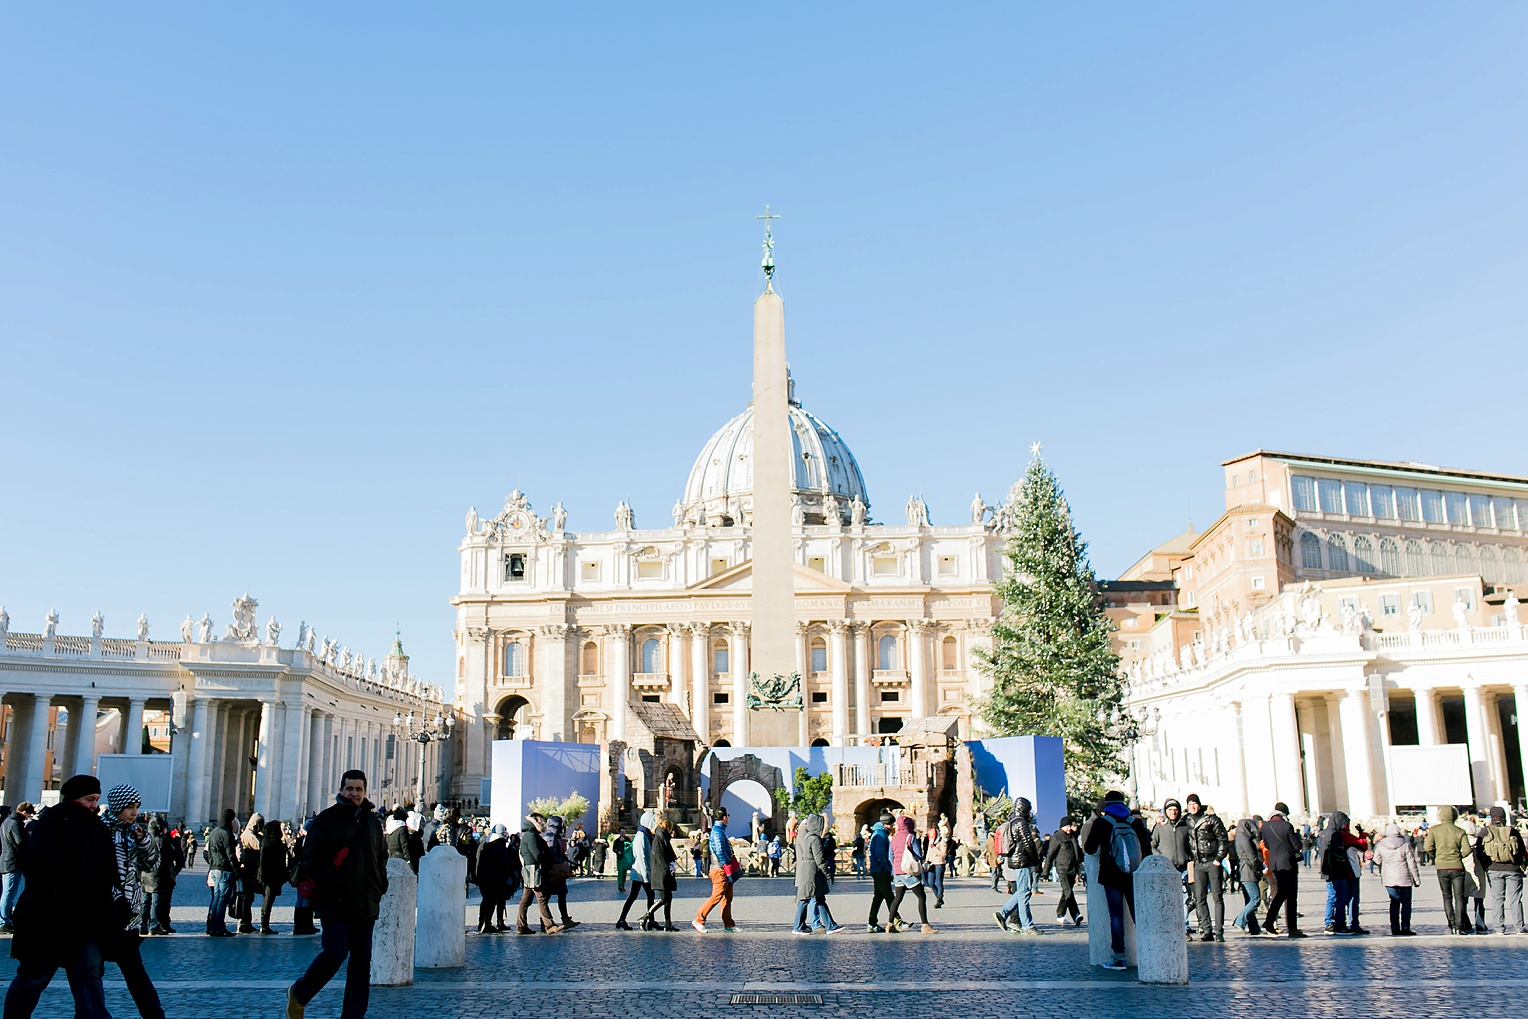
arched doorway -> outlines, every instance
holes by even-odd
[[[886,798],[875,798],[863,802],[855,808],[855,822],[856,830],[865,826],[873,826],[878,820],[883,811],[895,811],[905,809],[903,804],[899,801]]]
[[[831,745],[829,740],[825,738],[820,737],[813,740],[810,745],[813,747],[827,747]]]
[[[755,811],[760,812],[765,828],[773,828],[771,822],[775,809],[769,790],[760,782],[752,779],[736,779],[727,786],[722,795],[722,805],[727,809],[729,817],[727,826],[728,836],[747,838],[750,834],[752,817]]]
[[[725,738],[721,738],[716,740],[713,746],[718,747],[730,747],[731,745],[730,741]]]
[[[516,695],[501,700],[496,708],[495,713],[498,717],[495,738],[499,740],[511,740],[515,738],[517,730],[521,730],[527,724],[530,705],[526,699]]]

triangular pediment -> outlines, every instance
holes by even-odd
[[[689,591],[696,593],[709,593],[728,594],[751,593],[752,585],[752,560],[737,565],[690,586]],[[814,593],[846,593],[852,591],[852,585],[836,579],[799,563],[793,563],[794,589],[797,594]]]

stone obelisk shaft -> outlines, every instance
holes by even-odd
[[[789,420],[789,390],[783,319],[783,301],[768,287],[754,304],[753,461],[751,670],[763,678],[789,674],[796,669],[794,641],[794,580],[791,527],[792,453]],[[794,744],[797,740],[797,712],[749,711],[747,738],[752,745]]]

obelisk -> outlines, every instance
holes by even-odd
[[[792,534],[792,446],[789,421],[789,389],[783,318],[783,301],[773,289],[772,237],[766,220],[764,267],[767,287],[754,304],[752,572],[751,612],[752,616],[750,669],[763,681],[796,672],[794,582]],[[743,713],[740,745],[773,746],[797,744],[799,710],[755,709]]]

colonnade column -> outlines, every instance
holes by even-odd
[[[1276,796],[1293,810],[1303,814],[1310,812],[1303,787],[1300,757],[1300,738],[1293,695],[1289,693],[1274,693],[1271,697],[1271,734]]]
[[[124,720],[123,736],[121,742],[121,752],[125,754],[140,754],[143,740],[143,724],[144,698],[130,698]]]
[[[84,696],[78,719],[79,729],[78,741],[75,747],[76,758],[68,764],[72,774],[94,774],[96,723],[99,706],[99,696]],[[75,725],[74,719],[69,724]],[[71,776],[65,775],[66,779]]]
[[[689,640],[690,628],[687,624],[677,624],[669,626],[668,633],[669,646],[667,659],[671,685],[668,700],[683,710],[689,707],[689,667],[691,658],[688,652],[687,641]]]
[[[316,806],[327,806],[329,798],[329,787],[333,783],[335,774],[335,715],[326,712],[322,718],[320,731],[321,753],[315,756],[319,763],[313,782],[313,794],[310,801]]]
[[[208,699],[203,697],[196,697],[190,707],[189,727],[190,743],[186,790],[186,801],[182,809],[186,823],[192,825],[208,818],[205,801],[210,769],[209,748],[210,741]]]
[[[854,645],[855,697],[855,730],[858,735],[867,735],[871,732],[870,711],[871,685],[870,680],[870,628],[868,623],[857,623],[853,625]]]
[[[21,796],[15,798],[17,803],[24,799],[40,805],[48,776],[44,773],[51,698],[45,695],[35,695],[27,747],[25,781]],[[72,775],[64,775],[66,780]]]
[[[1375,779],[1374,727],[1368,704],[1368,686],[1355,686],[1347,689],[1339,705],[1348,790],[1347,805],[1351,816],[1360,818],[1377,816],[1381,811],[1380,796],[1376,794]]]
[[[1515,707],[1517,722],[1517,730],[1522,773],[1525,777],[1525,784],[1528,784],[1528,684],[1522,684],[1514,687]]]
[[[264,700],[261,705],[256,751],[255,787],[253,810],[265,816],[269,816],[271,797],[272,736],[276,731],[275,704]]]
[[[928,627],[924,620],[909,620],[907,624],[908,638],[908,650],[910,682],[910,715],[914,717],[923,717],[929,714],[927,702],[928,686],[926,643]]]
[[[1436,692],[1430,688],[1419,688],[1414,690],[1415,706],[1419,742],[1420,746],[1434,746],[1439,744],[1439,730]]]
[[[710,689],[710,624],[706,622],[691,623],[692,678],[691,691],[692,702],[690,715],[692,726],[703,742],[709,746],[712,741],[709,718],[711,698]]]
[[[223,781],[225,758],[227,702],[210,699],[206,714],[206,727],[203,731],[207,746],[207,771],[202,802],[203,813],[193,818],[188,816],[187,820],[205,820],[219,815],[223,805],[224,788]]]
[[[1463,687],[1469,754],[1475,793],[1475,803],[1480,804],[1491,804],[1498,798],[1492,774],[1490,736],[1491,727],[1485,713],[1486,705],[1482,690],[1470,677],[1466,677],[1466,683]]]
[[[751,626],[743,622],[735,622],[731,626],[728,638],[729,648],[729,664],[732,676],[731,706],[733,715],[732,746],[748,746],[748,711],[746,701],[748,690],[748,638]]]
[[[627,624],[612,624],[606,626],[605,631],[610,640],[611,648],[612,722],[610,738],[623,741],[627,740],[627,718],[631,693],[631,639],[632,627]]]
[[[832,677],[832,733],[834,745],[843,746],[848,735],[849,719],[849,694],[847,644],[848,625],[840,620],[830,621],[829,664]]]

